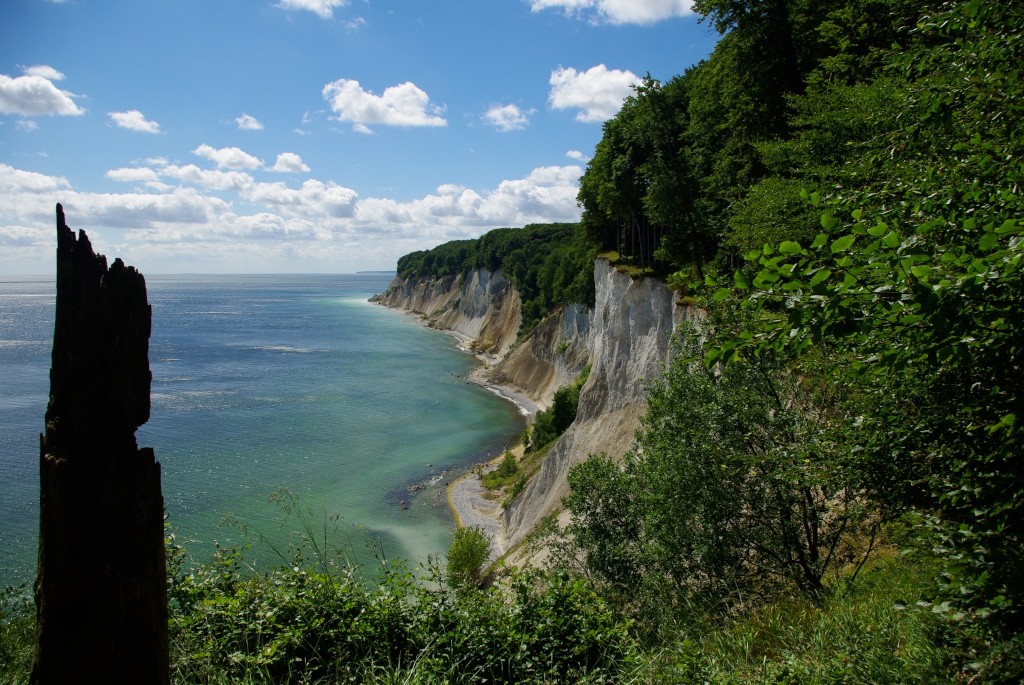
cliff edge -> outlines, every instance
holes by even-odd
[[[662,374],[668,362],[673,331],[690,314],[688,309],[677,304],[675,294],[656,278],[634,278],[615,270],[609,262],[599,259],[594,263],[595,303],[593,309],[577,304],[563,306],[542,321],[526,335],[520,338],[520,296],[500,272],[475,271],[465,278],[450,276],[429,280],[395,279],[386,292],[373,299],[383,305],[421,316],[428,325],[456,335],[486,362],[481,376],[493,385],[503,386],[544,408],[551,405],[555,391],[575,380],[588,364],[592,370],[582,389],[576,420],[546,454],[539,471],[500,516],[501,531],[492,537],[499,555],[517,546],[546,516],[560,511],[562,498],[568,493],[567,477],[569,468],[594,454],[604,453],[616,458],[628,451],[645,410],[648,384]]]

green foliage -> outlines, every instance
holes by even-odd
[[[559,389],[555,392],[551,408],[537,413],[532,429],[529,434],[528,451],[536,451],[551,443],[563,434],[574,421],[577,414],[580,392],[590,373],[589,365],[578,378],[572,384]]]
[[[454,587],[475,587],[481,584],[483,577],[482,572],[491,552],[490,540],[484,531],[476,527],[463,527],[456,530],[453,541],[446,555],[448,582]]]
[[[513,482],[518,476],[520,470],[515,455],[511,452],[506,451],[498,467],[483,475],[481,481],[484,487],[488,489],[495,489],[503,487]]]
[[[512,228],[495,229],[474,240],[453,241],[428,250],[407,254],[398,260],[398,275],[402,278],[436,278],[466,276],[474,269],[485,269],[493,273],[500,271],[515,286],[522,300],[522,331],[528,331],[554,308],[563,303],[578,303],[592,306],[594,298],[593,265],[595,250],[578,224],[532,224],[520,229]]]
[[[819,684],[936,683],[953,681],[945,653],[937,639],[940,625],[935,614],[918,604],[927,588],[930,568],[898,557],[882,559],[863,574],[862,582],[848,593],[834,595],[818,605],[796,598],[767,606],[755,614],[724,622],[719,619],[689,626],[683,637],[643,660],[633,677],[634,681],[689,683],[752,683],[770,685],[785,683]]]
[[[171,606],[172,681],[178,682],[329,683],[344,682],[424,682],[473,683],[603,682],[614,677],[631,650],[625,624],[582,581],[555,574],[513,572],[484,590],[463,587],[457,592],[445,587],[440,570],[431,565],[425,578],[417,578],[400,564],[388,564],[378,583],[372,585],[342,563],[332,563],[330,574],[298,557],[292,564],[262,576],[247,576],[239,570],[244,563],[204,565],[178,581],[193,601]]]
[[[1024,207],[1019,190],[1024,137],[1020,123],[1024,93],[1024,10],[1018,3],[950,2],[920,17],[906,45],[878,57],[886,75],[869,84],[835,90],[821,83],[816,103],[852,93],[866,96],[855,100],[866,126],[846,126],[853,154],[840,173],[820,175],[822,179],[857,179],[854,183],[804,195],[820,214],[821,233],[811,241],[784,240],[747,255],[749,268],[734,280],[756,320],[744,333],[720,338],[708,353],[707,362],[731,362],[769,353],[802,359],[812,351],[828,361],[825,376],[863,397],[864,411],[843,417],[834,428],[846,434],[861,482],[872,489],[879,505],[889,512],[912,508],[927,512],[921,531],[943,563],[935,609],[950,621],[950,635],[963,642],[963,659],[979,670],[978,678],[1014,681],[1024,673],[1024,663],[1010,655],[1019,651],[1024,620],[1024,597],[1018,580],[1024,572],[1024,484],[1021,479],[1020,387],[1024,286]],[[828,134],[839,107],[825,108],[813,118],[805,106],[807,127]]]
[[[0,682],[16,685],[29,682],[29,675],[35,652],[35,609],[29,590],[22,585],[17,587],[9,586],[0,590]]]
[[[816,599],[826,591],[826,574],[847,567],[856,569],[871,549],[876,524],[844,462],[843,450],[822,427],[842,405],[842,395],[814,385],[763,359],[715,370],[692,362],[699,349],[699,332],[690,328],[664,380],[652,389],[636,444],[620,467],[604,458],[593,458],[573,468],[569,475],[570,495],[564,503],[573,518],[569,533],[586,560],[586,567],[621,605],[637,610],[649,624],[685,621],[692,612],[727,611],[795,590]]]

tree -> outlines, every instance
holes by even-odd
[[[1018,656],[1024,632],[1024,596],[1018,580],[1024,572],[1024,482],[1021,477],[1022,345],[1024,322],[1024,203],[1018,188],[1023,180],[1024,130],[1020,125],[1024,56],[1024,10],[1017,4],[974,1],[949,4],[917,22],[921,39],[912,49],[888,55],[889,69],[903,79],[900,129],[869,142],[860,163],[876,170],[861,186],[833,193],[829,199],[810,193],[806,198],[820,209],[823,232],[809,246],[789,240],[747,256],[755,266],[753,278],[737,276],[735,284],[747,291],[746,304],[762,316],[743,336],[720,340],[708,354],[707,362],[744,360],[764,353],[804,354],[816,349],[835,361],[829,370],[836,383],[857,388],[874,406],[858,419],[862,432],[856,445],[862,482],[878,484],[880,501],[889,509],[914,508],[925,512],[927,540],[944,562],[937,607],[957,620],[960,630],[980,635],[981,666],[988,678],[1017,678],[1024,670]]]
[[[653,388],[635,447],[626,455],[622,467],[597,457],[572,468],[566,507],[571,515],[570,534],[585,558],[585,566],[621,604],[638,606],[647,618],[676,619],[694,607],[707,611],[726,610],[794,589],[814,599],[825,593],[824,575],[844,565],[864,563],[863,540],[871,540],[876,523],[826,427],[844,408],[842,394],[763,359],[713,370],[693,361],[700,348],[700,332],[690,327],[666,378]]]
[[[451,546],[446,555],[448,581],[454,587],[478,587],[482,580],[482,570],[491,553],[491,544],[489,539],[482,529],[475,527],[466,528],[461,526],[456,532]]]

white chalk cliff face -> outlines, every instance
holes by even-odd
[[[654,278],[635,279],[614,270],[606,260],[595,262],[596,299],[593,311],[581,305],[567,305],[537,326],[529,335],[515,344],[521,319],[519,296],[503,276],[480,270],[460,284],[455,277],[413,282],[396,279],[378,301],[385,305],[423,315],[430,325],[450,331],[475,343],[475,349],[493,353],[488,379],[529,396],[542,407],[549,406],[557,389],[573,381],[588,363],[592,366],[588,380],[581,392],[577,419],[549,452],[539,472],[505,511],[505,540],[510,548],[527,536],[545,516],[561,509],[561,500],[568,494],[567,477],[570,468],[594,454],[623,455],[631,446],[645,408],[648,385],[662,374],[668,363],[672,333],[691,311],[675,303],[675,294]]]

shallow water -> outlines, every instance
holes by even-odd
[[[146,278],[154,322],[149,354],[153,375],[151,420],[136,433],[140,445],[153,447],[162,466],[164,500],[170,520],[193,557],[205,560],[216,544],[227,547],[252,545],[245,558],[261,569],[281,562],[305,525],[330,548],[344,547],[349,557],[372,573],[375,547],[389,558],[400,557],[415,562],[444,552],[451,540],[451,521],[441,490],[454,471],[494,455],[517,439],[523,420],[514,406],[466,380],[476,361],[456,347],[454,340],[393,311],[367,302],[369,295],[386,289],[390,275],[274,276],[162,276]],[[31,579],[34,573],[38,498],[38,440],[46,405],[54,301],[52,280],[3,277],[0,283],[0,425],[0,585]],[[288,513],[293,494],[298,500],[297,512]],[[411,486],[431,482],[434,486],[410,491]]]

